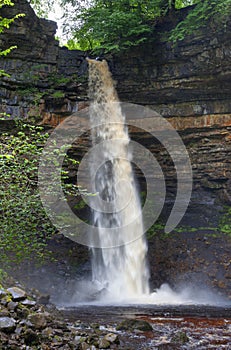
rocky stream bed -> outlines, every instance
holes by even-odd
[[[0,289],[0,350],[17,350],[21,349],[32,350],[50,350],[54,349],[65,350],[73,349],[80,350],[115,349],[137,350],[158,349],[196,349],[200,350],[215,349],[231,349],[231,305],[215,306],[198,305],[160,306],[108,306],[82,305],[72,308],[58,308],[48,303],[48,299],[41,295],[36,291],[28,293],[20,286]]]

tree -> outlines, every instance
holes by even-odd
[[[58,0],[63,8],[65,21],[64,28],[64,32],[71,38],[70,43],[71,48],[79,48],[84,50],[107,51],[117,51],[126,49],[152,39],[155,33],[155,24],[159,18],[166,16],[170,12],[176,11],[184,7],[189,7],[188,13],[185,19],[181,20],[171,32],[166,34],[165,39],[172,41],[182,40],[186,36],[207,25],[208,21],[212,19],[218,27],[226,26],[229,17],[231,12],[231,0]],[[54,0],[47,1],[35,0],[29,0],[33,7],[42,13],[48,11],[54,4]]]
[[[90,49],[103,49],[106,51],[117,51],[132,46],[137,45],[145,41],[147,36],[151,31],[151,27],[147,25],[143,19],[145,16],[144,7],[138,6],[136,5],[140,5],[127,0],[115,1],[103,1],[96,1],[95,5],[82,11],[80,16],[82,21],[78,24],[80,28],[76,28],[75,35],[76,40],[79,41],[82,47]]]
[[[125,49],[131,46],[135,46],[147,40],[152,31],[152,27],[149,22],[159,16],[164,15],[173,3],[172,1],[168,2],[161,0],[95,0],[87,3],[88,7],[82,7],[83,3],[80,1],[76,2],[77,15],[71,18],[67,11],[66,24],[66,30],[71,30],[75,39],[82,49],[102,49],[105,51],[117,51]],[[62,0],[63,6],[67,6],[68,0]]]
[[[138,0],[103,0],[81,1],[61,0],[64,7],[70,2],[77,9],[76,14],[74,10],[70,17],[67,10],[66,21],[66,30],[72,31],[74,39],[82,49],[102,49],[105,51],[117,51],[125,49],[131,46],[138,45],[148,40],[152,37],[155,30],[155,21],[160,17],[166,16],[169,11],[180,9],[187,6],[191,6],[185,19],[181,21],[171,33],[167,35],[167,39],[171,41],[175,41],[183,39],[186,35],[191,34],[197,29],[207,25],[209,19],[213,18],[220,26],[226,23],[231,11],[231,0]],[[73,38],[71,44],[73,45]]]
[[[165,16],[171,11],[190,6],[188,13],[185,19],[180,22],[167,37],[168,40],[175,41],[183,39],[186,35],[191,34],[196,30],[207,25],[208,21],[212,18],[218,26],[225,26],[230,15],[231,11],[231,0],[58,0],[63,8],[65,20],[64,32],[71,36],[70,45],[73,48],[77,47],[84,50],[89,49],[102,49],[106,51],[116,51],[125,49],[131,46],[137,45],[149,39],[155,31],[154,24],[157,18]],[[41,12],[44,12],[44,8],[49,9],[54,5],[54,1],[29,0],[34,7]]]

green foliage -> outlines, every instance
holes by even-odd
[[[230,235],[231,235],[231,207],[226,206],[224,209],[224,212],[220,220],[219,226],[219,230],[223,233]]]
[[[48,13],[52,11],[55,5],[55,2],[52,0],[47,1],[35,0],[29,0],[29,2],[32,7],[35,11],[36,13],[39,17],[43,17],[47,18],[48,17]]]
[[[11,76],[4,71],[5,70],[0,70],[0,77],[5,77],[3,76],[7,77],[9,77]]]
[[[52,97],[57,98],[61,98],[65,97],[65,93],[62,91],[55,91],[52,95]]]
[[[128,0],[58,0],[63,10],[64,24],[64,33],[70,38],[67,43],[67,47],[71,49],[92,50],[96,52],[111,52],[120,51],[153,39],[155,32],[155,26],[159,18],[169,15],[169,11],[175,10],[190,6],[188,14],[184,20],[180,21],[172,31],[163,36],[163,39],[175,42],[184,39],[186,35],[191,35],[197,30],[203,27],[207,26],[209,20],[214,21],[214,28],[221,27],[225,27],[231,12],[231,0]],[[56,3],[53,1],[30,0],[30,3],[40,16],[47,16],[52,10]]]
[[[1,219],[0,232],[0,259],[1,265],[17,262],[23,259],[33,258],[42,259],[46,257],[44,252],[48,239],[52,237],[56,230],[48,219],[41,203],[39,193],[37,186],[37,175],[40,156],[44,145],[49,135],[44,132],[42,128],[26,124],[22,122],[17,123],[18,132],[14,135],[7,133],[1,135],[0,140],[0,215]],[[62,175],[63,189],[66,195],[74,195],[78,194],[78,186],[67,184],[68,174],[66,170],[62,170]],[[63,148],[56,154],[49,154],[53,162],[64,152]],[[67,158],[66,163],[76,164],[76,161]]]
[[[183,40],[186,35],[190,35],[194,33],[199,29],[207,26],[209,20],[213,20],[215,30],[221,27],[226,27],[229,18],[231,13],[231,0],[206,0],[202,1],[196,0],[198,1],[194,1],[195,5],[188,14],[185,19],[178,24],[171,32],[168,36],[168,40],[175,42],[179,40]]]
[[[2,285],[8,276],[6,272],[4,270],[0,269],[0,288],[2,288]]]
[[[137,45],[145,41],[151,32],[151,28],[147,23],[147,19],[150,18],[154,10],[150,4],[154,1],[135,1],[121,0],[117,1],[98,0],[91,2],[91,7],[88,2],[88,7],[80,8],[78,15],[79,20],[75,21],[75,25],[72,29],[74,33],[74,40],[69,41],[68,47],[74,46],[86,50],[97,50],[102,49],[107,52],[110,51],[117,51],[125,49],[129,47]],[[69,20],[66,22],[73,24],[75,19]],[[70,30],[70,25],[65,28]]]
[[[192,34],[194,31],[207,25],[209,20],[213,19],[215,24],[221,27],[226,25],[228,17],[230,16],[231,10],[230,6],[231,0],[168,0],[103,0],[81,1],[61,0],[62,5],[66,7],[65,15],[66,19],[66,24],[65,31],[73,33],[73,37],[67,45],[71,49],[75,48],[85,50],[104,51],[108,52],[124,50],[132,46],[138,45],[148,40],[152,40],[155,29],[155,24],[159,18],[167,15],[172,10],[190,6],[188,14],[171,32],[166,34],[164,38],[174,42],[181,40],[187,35]],[[76,10],[69,14],[67,4],[71,4]]]
[[[0,195],[1,201],[0,208],[1,220],[0,239],[1,259],[4,263],[9,260],[15,262],[23,258],[27,258],[35,254],[42,257],[46,239],[54,230],[48,223],[39,199],[39,194],[36,188],[38,161],[41,150],[41,144],[43,144],[47,136],[41,134],[41,129],[30,127],[28,131],[23,128],[15,135],[3,134],[0,140],[0,162],[1,166],[0,175]]]
[[[164,227],[165,227],[164,223],[159,220],[153,224],[148,230],[146,233],[146,236],[148,240],[149,240],[155,236],[159,236],[162,237],[164,233]]]
[[[12,50],[17,48],[17,46],[11,46],[11,47],[5,50],[1,51],[0,52],[0,57],[3,56],[5,56],[11,52]]]

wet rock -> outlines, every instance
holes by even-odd
[[[78,336],[75,336],[74,341],[73,341],[75,345],[77,345],[81,344],[82,337],[80,335],[76,335]],[[84,341],[86,340],[85,338]]]
[[[38,345],[40,342],[40,338],[38,334],[34,331],[30,329],[27,329],[24,334],[24,340],[26,345]]]
[[[0,290],[0,299],[6,296],[6,294],[5,290],[1,289]]]
[[[100,324],[98,323],[92,323],[91,326],[94,330],[96,330],[100,328]]]
[[[188,342],[189,340],[189,339],[186,333],[184,332],[177,332],[173,337],[171,341],[174,343],[177,343],[182,345]]]
[[[97,335],[95,334],[91,334],[93,335],[89,335],[87,339],[87,343],[91,345],[98,346],[99,342],[99,339]]]
[[[42,295],[40,295],[38,299],[38,303],[44,305],[50,304],[49,303],[50,299],[50,295],[46,294]]]
[[[89,345],[88,343],[84,342],[83,342],[80,347],[81,350],[96,350],[96,347],[93,345]]]
[[[15,334],[19,335],[22,334],[23,330],[24,330],[23,327],[21,327],[20,325],[16,327]]]
[[[32,300],[26,299],[22,301],[21,304],[28,307],[31,307],[36,305],[36,301]]]
[[[20,326],[24,326],[32,328],[31,327],[33,326],[31,322],[25,319],[24,319],[20,321],[19,324]]]
[[[50,337],[54,332],[54,330],[50,327],[45,328],[42,332],[42,335],[45,337]]]
[[[16,302],[10,301],[7,306],[8,310],[13,311],[15,311],[18,305],[18,303]]]
[[[0,317],[0,331],[1,331],[5,332],[10,333],[14,331],[16,327],[16,320],[12,318],[8,317]]]
[[[0,304],[4,306],[8,306],[6,305],[11,301],[11,297],[10,299],[7,295],[5,296],[1,299],[0,300]]]
[[[99,342],[99,348],[102,349],[109,349],[110,347],[110,342],[104,338],[102,339],[100,339]]]
[[[105,335],[104,339],[109,342],[111,343],[115,343],[117,344],[119,343],[119,339],[117,334],[113,333],[107,333],[109,334]]]
[[[170,343],[163,343],[165,344],[161,344],[157,346],[157,349],[160,350],[179,350],[179,346],[178,344]]]
[[[38,329],[44,329],[46,327],[47,323],[47,318],[45,314],[43,313],[37,313],[35,314],[30,314],[28,317],[28,321],[31,322],[33,328]]]
[[[127,319],[123,321],[115,328],[118,330],[128,331],[132,331],[137,330],[145,332],[146,331],[151,331],[153,330],[151,325],[147,322],[143,320]]]
[[[28,308],[20,304],[19,304],[16,311],[18,316],[19,317],[24,319],[28,317],[29,313],[29,312]]]
[[[20,301],[26,299],[26,295],[27,296],[25,291],[20,288],[16,287],[10,287],[12,288],[8,288],[7,290],[12,296],[12,300],[15,301]]]
[[[10,313],[8,309],[5,307],[0,307],[0,317],[8,317],[9,316],[10,318]]]

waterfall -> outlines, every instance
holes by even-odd
[[[93,222],[97,229],[97,237],[92,237],[92,281],[102,292],[103,297],[116,301],[125,300],[138,297],[149,293],[149,272],[146,260],[147,246],[143,230],[141,205],[137,191],[132,166],[132,153],[129,147],[129,137],[125,121],[110,72],[106,61],[89,60],[89,82],[90,114],[92,144],[93,154],[90,165],[91,171],[92,190],[99,195],[92,197],[93,215]],[[94,241],[99,242],[99,246],[95,248]]]

